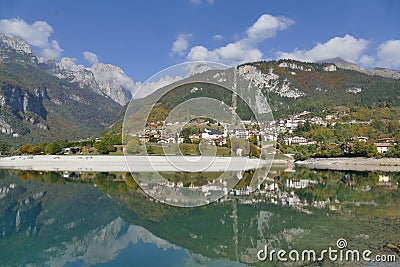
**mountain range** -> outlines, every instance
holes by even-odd
[[[216,98],[231,106],[232,92],[224,92],[211,88],[196,91],[204,85],[191,83],[199,79],[211,82],[216,79],[223,79],[228,72],[211,69],[201,66],[186,77],[162,77],[159,82],[148,84],[135,83],[120,67],[109,64],[96,63],[89,67],[77,64],[74,58],[62,58],[58,61],[38,59],[24,40],[18,37],[10,37],[0,33],[0,139],[16,145],[62,139],[78,139],[93,136],[112,125],[120,125],[126,106],[139,86],[147,88],[135,96],[137,103],[146,104],[170,88],[179,85],[180,90],[173,90],[160,100],[163,108],[168,111],[189,98],[204,96]],[[388,107],[399,105],[400,71],[380,68],[367,69],[339,58],[335,58],[324,62],[312,63],[291,60],[263,61],[243,64],[236,67],[238,78],[259,88],[267,100],[276,119],[304,110],[317,111],[338,106],[383,106]],[[247,119],[251,118],[251,113],[240,98],[237,105],[239,115]],[[248,100],[258,102],[250,95]],[[165,88],[156,92],[155,88]]]
[[[332,58],[334,59],[329,59],[319,63],[332,63],[336,65],[338,67],[344,69],[352,70],[370,75],[374,75],[389,78],[400,79],[400,71],[398,70],[394,70],[386,68],[382,68],[366,69],[360,66],[353,63],[351,63],[340,58]]]
[[[118,89],[115,95],[113,90],[107,90],[107,86],[112,85],[112,78],[108,83],[104,78],[98,83],[92,78],[93,88],[89,82],[85,84],[83,80],[72,79],[70,75],[67,78],[62,65],[69,60],[63,60],[52,65],[41,63],[33,53],[28,44],[20,38],[0,35],[0,139],[11,144],[20,145],[24,143],[35,143],[54,140],[67,139],[77,139],[89,137],[96,134],[113,122],[114,118],[122,108],[121,104],[111,97],[118,96]],[[76,76],[94,77],[93,73],[77,67]],[[94,67],[99,74],[105,69],[120,70],[120,68],[100,65]],[[112,92],[110,96],[103,92]]]
[[[216,99],[232,107],[232,92],[226,89],[233,82],[232,75],[236,76],[236,89],[241,98],[237,97],[236,112],[243,120],[254,119],[254,114],[245,103],[252,103],[252,108],[261,109],[255,92],[249,92],[249,88],[258,88],[267,101],[275,119],[286,118],[291,115],[303,111],[320,112],[327,109],[334,110],[340,106],[353,107],[357,106],[372,107],[392,107],[400,105],[400,81],[397,77],[400,71],[390,70],[367,70],[360,67],[355,70],[357,65],[336,59],[336,63],[311,63],[285,59],[274,61],[264,61],[249,63],[237,66],[235,74],[230,70],[208,70],[183,79],[162,88],[150,95],[141,99],[134,99],[127,113],[130,123],[125,123],[126,126],[133,126],[127,131],[131,131],[140,124],[145,125],[140,121],[143,114],[142,110],[150,109],[155,99],[159,98],[156,112],[151,113],[149,117],[152,122],[161,121],[165,119],[162,115],[167,113],[182,103],[190,99],[200,97],[208,97]],[[220,83],[225,80],[226,86],[211,86],[207,83]]]

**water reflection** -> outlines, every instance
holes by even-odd
[[[400,253],[395,249],[400,243],[400,197],[398,189],[391,188],[398,184],[400,174],[316,171],[298,168],[295,172],[288,172],[283,168],[267,173],[262,185],[254,193],[241,195],[229,194],[222,202],[196,208],[180,208],[164,205],[149,197],[140,190],[129,173],[69,173],[14,171],[0,170],[0,257],[4,266],[32,265],[65,266],[119,266],[123,265],[146,266],[231,266],[243,264],[260,264],[256,257],[257,251],[267,245],[272,249],[282,249],[291,248],[320,250],[333,245],[338,237],[345,238],[354,247],[360,249],[370,249],[376,253]],[[245,191],[248,184],[239,182],[237,190]]]

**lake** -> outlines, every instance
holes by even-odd
[[[230,194],[221,201],[197,208],[180,208],[162,204],[144,194],[124,173],[37,172],[14,170],[0,170],[0,266],[249,266],[298,266],[296,262],[260,261],[256,254],[267,245],[271,249],[320,251],[329,247],[337,248],[337,239],[345,239],[349,248],[362,251],[369,250],[375,255],[396,255],[398,265],[400,261],[400,194],[398,187],[400,173],[317,171],[299,168],[289,171],[284,168],[273,168],[267,176],[267,183],[257,194],[237,196]],[[309,266],[336,266],[328,258],[316,263],[305,263]],[[382,266],[364,262],[342,262],[342,266]],[[384,266],[399,266],[393,263]]]

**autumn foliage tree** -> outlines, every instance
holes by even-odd
[[[21,148],[20,150],[22,154],[29,154],[31,149],[31,146],[28,144],[24,144]]]

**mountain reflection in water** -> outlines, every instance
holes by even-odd
[[[162,266],[228,266],[257,265],[268,266],[268,262],[259,262],[256,256],[258,250],[266,245],[272,249],[285,249],[289,248],[322,250],[330,246],[334,247],[338,238],[345,238],[354,249],[371,249],[374,253],[399,254],[390,245],[400,246],[400,211],[399,190],[387,188],[398,181],[398,176],[388,177],[372,173],[347,173],[299,169],[294,172],[278,172],[269,175],[269,185],[273,184],[299,198],[302,203],[330,199],[337,209],[308,206],[310,214],[299,211],[290,206],[273,205],[267,196],[272,194],[273,186],[261,188],[256,195],[236,197],[230,194],[223,202],[195,208],[178,208],[161,204],[143,194],[132,181],[123,174],[93,173],[65,173],[0,170],[0,252],[1,266]],[[307,187],[296,190],[293,182],[300,179],[318,181]],[[318,264],[329,266],[329,261]]]

